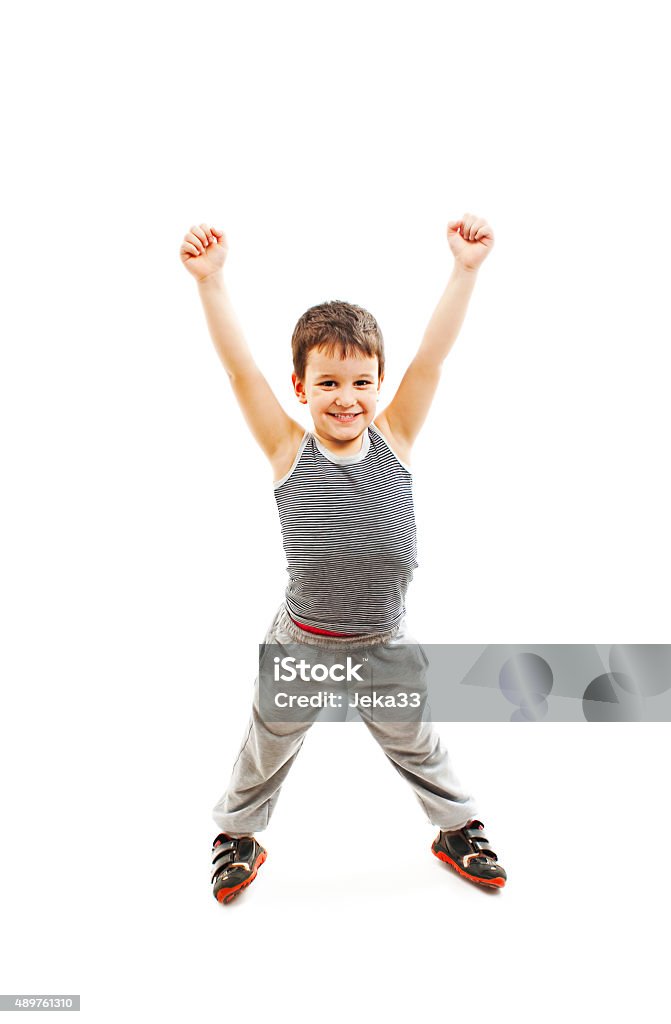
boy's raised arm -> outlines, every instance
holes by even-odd
[[[454,343],[464,320],[479,268],[494,244],[493,231],[484,220],[467,213],[461,220],[449,222],[447,231],[448,241],[455,258],[454,268],[445,290],[430,320],[419,348],[404,376],[393,399],[378,417],[378,423],[382,423],[404,452],[409,452],[425,420],[438,386],[442,365]]]
[[[272,463],[305,432],[284,410],[254,360],[245,340],[230,299],[223,277],[223,266],[229,249],[223,232],[205,224],[190,229],[185,236],[179,253],[187,269],[197,281],[199,294],[212,340],[229,377],[234,393],[253,436]]]

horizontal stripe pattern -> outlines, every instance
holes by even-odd
[[[416,566],[416,533],[411,474],[400,462],[378,430],[372,425],[363,441],[367,449],[360,460],[331,461],[312,434],[306,434],[293,469],[275,487],[289,578],[285,599],[289,615],[301,622],[321,629],[352,633],[374,633],[393,628],[402,619],[406,592]]]

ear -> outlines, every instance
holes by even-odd
[[[383,382],[384,378],[384,374],[383,374],[379,376],[379,377],[377,389],[378,391],[379,392]]]
[[[291,377],[295,395],[302,404],[307,404],[307,398],[305,392],[305,387],[304,382],[299,379],[295,372]]]

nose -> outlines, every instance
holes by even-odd
[[[335,403],[338,406],[346,408],[355,404],[356,400],[352,394],[348,390],[343,390],[340,395],[336,396]]]

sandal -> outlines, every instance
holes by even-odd
[[[252,837],[246,836],[234,839],[223,832],[215,838],[213,845],[212,874],[213,894],[219,903],[229,903],[246,887],[255,879],[258,869],[267,859],[267,851]]]
[[[471,881],[488,887],[501,888],[506,884],[507,875],[502,866],[497,863],[497,854],[492,850],[484,833],[484,826],[482,822],[474,819],[461,829],[454,831],[441,831],[433,843],[431,849],[435,856],[453,868],[461,875]]]

